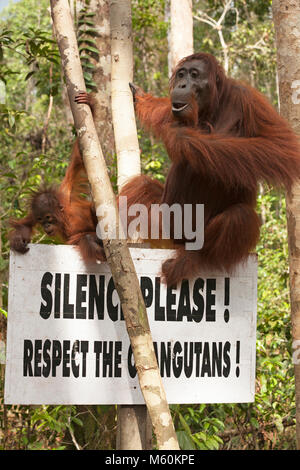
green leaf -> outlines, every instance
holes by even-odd
[[[186,421],[182,415],[181,413],[178,413],[180,421],[186,433],[191,436],[191,431]]]
[[[81,426],[83,426],[83,421],[78,418],[74,417],[72,418],[72,422],[73,422],[78,425]]]
[[[10,127],[12,128],[15,124],[15,116],[11,113],[8,114],[8,119]]]
[[[79,51],[80,52],[86,51],[87,53],[90,52],[95,53],[99,55],[99,50],[97,48],[90,46],[84,46],[80,48]]]
[[[195,450],[195,444],[193,441],[185,431],[177,431],[176,433],[179,445],[181,450]]]
[[[92,37],[98,36],[98,32],[97,29],[93,28],[88,28],[84,30],[79,30],[77,34],[79,38],[82,35],[88,35]]]
[[[84,25],[88,25],[93,27],[96,24],[93,21],[87,20],[85,18],[83,19],[79,19],[78,24],[80,26]]]
[[[86,69],[90,69],[88,70],[93,71],[97,68],[96,67],[95,65],[90,63],[91,62],[86,62],[86,64],[85,62],[83,66],[85,70]]]
[[[93,17],[97,14],[93,12],[87,13],[89,12],[85,13],[82,15],[82,17]],[[81,15],[79,15],[79,19],[81,17]]]
[[[4,309],[0,308],[0,313],[4,315],[5,317],[6,319],[7,317],[7,313]]]
[[[79,40],[78,39],[78,44],[80,48],[82,44],[88,44],[92,46],[96,46],[96,41],[94,40],[84,38]]]

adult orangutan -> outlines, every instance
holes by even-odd
[[[101,240],[98,239],[95,233],[97,222],[94,206],[92,202],[80,196],[81,191],[87,183],[87,179],[79,147],[79,142],[76,140],[72,151],[70,163],[65,176],[62,182],[58,188],[52,187],[48,187],[42,188],[33,194],[30,203],[30,209],[29,213],[25,218],[18,220],[12,220],[10,223],[13,229],[9,234],[10,244],[11,248],[16,251],[21,253],[25,253],[29,250],[28,245],[31,239],[35,225],[41,225],[48,236],[60,239],[68,244],[72,244],[77,245],[84,260],[88,262],[97,260],[103,260],[104,256]],[[83,102],[90,105],[94,115],[94,102],[90,95],[80,94],[75,99],[76,102]]]
[[[184,249],[185,238],[174,240],[177,245],[177,255],[163,263],[162,272],[167,284],[173,285],[185,278],[191,278],[205,268],[217,268],[231,271],[238,262],[245,260],[249,252],[254,249],[259,237],[260,220],[255,211],[258,182],[264,181],[277,187],[289,188],[300,175],[300,149],[298,140],[287,124],[260,93],[249,86],[227,77],[216,59],[209,54],[197,53],[180,60],[170,82],[170,98],[155,98],[134,85],[130,84],[134,97],[137,116],[143,126],[163,141],[172,163],[164,187],[145,176],[134,177],[122,190],[121,195],[127,197],[128,206],[137,202],[150,206],[151,202],[188,204],[204,204],[205,219],[203,249],[196,251]]]

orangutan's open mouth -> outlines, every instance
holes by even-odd
[[[184,110],[189,106],[189,103],[178,103],[174,102],[176,103],[172,103],[172,111],[176,113],[182,112]]]

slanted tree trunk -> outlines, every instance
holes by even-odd
[[[112,274],[113,280],[121,302],[127,329],[131,343],[141,389],[151,418],[159,449],[178,449],[178,443],[157,364],[145,306],[132,259],[125,240],[113,236],[113,229],[119,230],[118,223],[118,214],[115,197],[111,186],[105,162],[98,139],[91,112],[88,106],[75,104],[74,99],[78,91],[85,91],[85,87],[76,39],[69,7],[68,0],[51,0],[51,6],[52,16],[55,27],[69,97],[81,151],[92,191],[94,203],[98,213],[101,206],[106,208],[106,212],[114,223],[106,224],[107,229],[103,234],[103,245]]]
[[[300,80],[299,74],[300,64],[300,7],[299,3],[292,0],[273,0],[273,15],[276,33],[277,55],[279,85],[280,105],[280,109],[281,115],[287,119],[296,133],[300,136]],[[297,446],[300,451],[300,183],[296,183],[286,197],[287,205],[287,218],[289,249],[290,279],[291,317],[292,323],[293,353],[295,372],[296,400],[296,428]]]

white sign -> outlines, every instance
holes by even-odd
[[[9,299],[5,403],[10,404],[144,404],[140,389],[129,340],[118,297],[107,263],[85,266],[74,246],[32,245],[26,255],[11,253],[10,263]],[[199,277],[192,281],[184,281],[177,289],[169,288],[162,284],[159,275],[162,262],[173,254],[171,250],[133,249],[131,251],[144,296],[161,374],[169,403],[200,403],[249,402],[254,400],[257,272],[256,255],[251,255],[246,263],[238,267],[234,275],[229,276],[219,272],[199,272]]]

